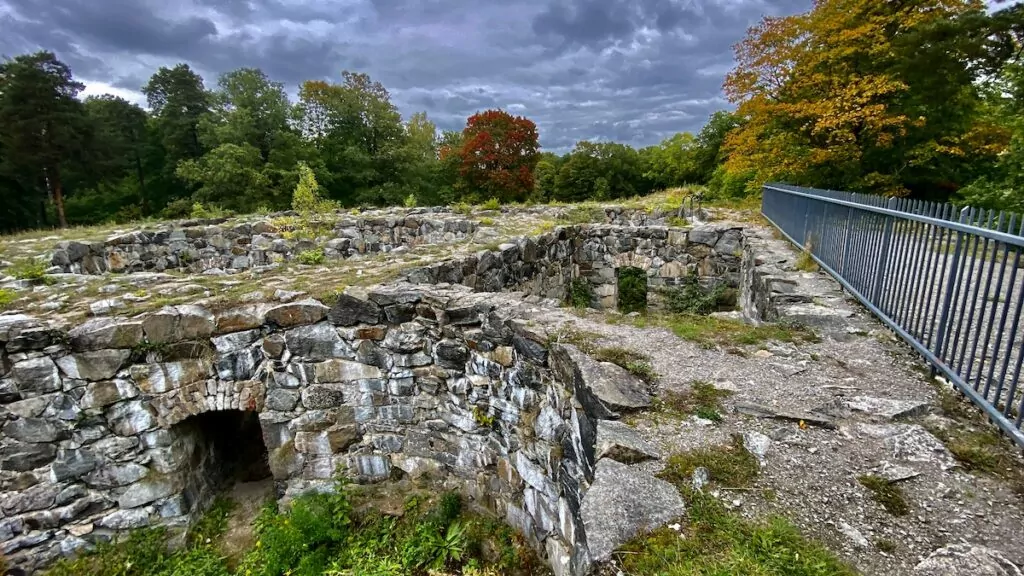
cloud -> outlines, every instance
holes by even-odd
[[[504,0],[500,2],[474,2],[467,0],[15,0],[0,0],[0,54],[11,56],[40,49],[54,50],[95,93],[106,90],[125,95],[138,90],[158,67],[186,61],[213,87],[219,74],[243,66],[259,67],[294,93],[305,79],[338,79],[343,69],[365,72],[384,84],[406,117],[422,109],[444,129],[461,129],[468,115],[487,108],[502,107],[537,121],[544,148],[563,153],[580,140],[617,140],[636,146],[650,145],[678,131],[697,131],[712,112],[729,106],[721,94],[722,79],[733,63],[731,47],[762,15],[794,13],[808,9],[812,0]]]

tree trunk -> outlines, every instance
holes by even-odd
[[[49,176],[51,186],[51,190],[58,218],[58,223],[61,228],[68,228],[64,207],[62,184],[59,169],[59,165],[55,164]]]
[[[138,193],[140,201],[140,208],[142,215],[148,215],[145,188],[146,188],[144,174],[140,156],[137,149],[135,152],[135,160],[137,175],[139,182],[139,188]]]

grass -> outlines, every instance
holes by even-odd
[[[621,347],[602,347],[588,353],[595,359],[602,362],[609,362],[618,365],[647,383],[653,382],[658,376],[650,362],[649,357],[636,351]]]
[[[723,504],[710,495],[690,492],[688,496],[688,514],[686,526],[679,532],[667,527],[659,529],[624,546],[619,557],[625,573],[632,575],[691,576],[855,576],[856,572],[820,544],[807,538],[785,518],[775,516],[762,521],[745,519],[737,513],[727,510]]]
[[[780,323],[776,324],[764,324],[757,326],[730,319],[690,314],[679,314],[666,317],[660,321],[677,336],[683,339],[695,342],[705,348],[711,349],[720,346],[756,345],[771,341],[791,343],[807,343],[820,341],[818,337],[808,328],[800,325]]]
[[[858,478],[858,482],[866,488],[870,493],[873,500],[883,506],[886,511],[895,516],[906,516],[910,511],[910,507],[902,490],[899,486],[881,477],[874,475],[863,475]]]
[[[813,259],[811,251],[808,249],[804,249],[799,255],[794,263],[794,268],[799,271],[808,272],[817,272],[821,269],[817,262]]]
[[[940,411],[956,423],[945,427],[928,426],[929,431],[941,441],[953,455],[967,470],[980,473],[1006,481],[1017,494],[1024,495],[1024,469],[1012,442],[1006,440],[998,430],[986,421],[981,411],[944,385],[937,385]]]
[[[10,289],[4,288],[0,290],[0,310],[7,309],[12,303],[18,299],[18,293]]]
[[[624,573],[632,575],[683,576],[853,576],[857,573],[817,542],[808,539],[785,518],[775,516],[762,520],[749,520],[730,510],[711,494],[692,490],[690,478],[693,470],[702,466],[709,470],[712,483],[722,487],[746,487],[753,483],[759,471],[757,460],[743,448],[741,437],[735,436],[729,445],[693,450],[671,456],[661,477],[676,485],[687,501],[687,517],[677,532],[674,526],[657,529],[626,544],[618,554]]]
[[[604,223],[606,216],[604,208],[598,205],[586,203],[587,204],[578,204],[569,209],[565,214],[557,219],[557,223],[565,225],[573,225],[593,223]]]
[[[708,470],[711,484],[725,488],[745,488],[750,486],[758,476],[760,468],[757,458],[744,448],[742,435],[734,434],[729,444],[705,447],[671,455],[667,460],[665,469],[657,476],[681,488],[689,488],[694,470],[702,467]]]
[[[461,497],[454,493],[409,497],[400,517],[384,515],[369,508],[359,512],[351,492],[340,482],[336,491],[328,494],[309,493],[294,500],[286,511],[278,511],[277,503],[269,500],[254,522],[255,544],[244,553],[235,567],[221,550],[221,542],[234,504],[218,499],[188,533],[184,546],[172,551],[167,548],[168,533],[162,528],[135,531],[115,542],[99,544],[95,550],[75,559],[60,561],[46,573],[50,576],[333,576],[360,574],[366,576],[391,576],[532,574],[539,565],[519,534],[494,520],[463,510]]]
[[[656,400],[658,408],[664,413],[672,416],[681,417],[695,415],[704,419],[718,422],[722,420],[722,407],[721,400],[733,394],[729,391],[718,389],[708,382],[702,381],[695,381],[690,383],[690,389],[684,393],[680,393],[669,390],[664,390],[660,392]]]
[[[47,284],[52,284],[54,280],[46,276],[47,263],[42,259],[32,258],[22,259],[12,264],[6,271],[19,280],[39,280]]]

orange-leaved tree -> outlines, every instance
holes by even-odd
[[[453,154],[458,164],[458,176],[456,182],[456,190],[460,195],[477,200],[494,199],[504,202],[525,200],[534,189],[533,170],[539,158],[538,132],[535,123],[524,117],[514,116],[502,110],[488,110],[469,117],[462,133],[461,142],[457,148],[443,146],[441,150],[442,160],[449,159]]]
[[[764,18],[735,48],[737,64],[724,83],[726,92],[744,123],[727,137],[725,172],[744,175],[749,190],[768,180],[783,180],[809,185],[905,195],[911,190],[961,183],[971,177],[971,163],[994,158],[1006,143],[1006,133],[983,123],[979,110],[981,101],[975,80],[980,72],[974,64],[984,40],[984,6],[979,0],[912,0],[885,2],[874,0],[816,0],[811,11],[793,16]]]

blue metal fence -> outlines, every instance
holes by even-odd
[[[1024,219],[1021,215],[905,199],[770,184],[763,187],[762,214],[795,244],[808,250],[818,264],[915,349],[1023,448],[1024,391],[1020,387],[1024,344],[1024,324],[1020,321],[1024,299]]]

